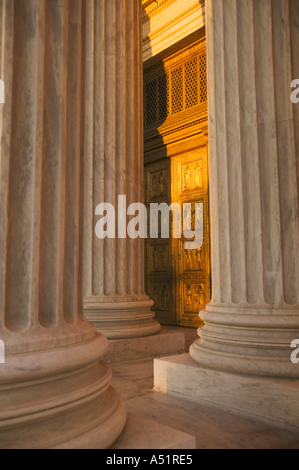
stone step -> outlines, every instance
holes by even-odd
[[[117,340],[109,340],[109,350],[107,354],[103,359],[104,362],[108,364],[114,364],[120,362],[127,362],[137,360],[147,359],[167,356],[168,355],[176,355],[185,353],[185,336],[183,332],[170,331],[166,330],[162,330],[159,334],[147,337],[127,339]]]
[[[224,406],[231,409],[247,413],[262,418],[268,419],[285,425],[299,428],[299,409],[298,405],[299,389],[299,379],[276,379],[232,374],[207,368],[196,363],[192,360],[189,354],[164,358],[154,360],[154,380],[155,390],[165,393],[175,394],[180,396]]]

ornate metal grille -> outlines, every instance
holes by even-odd
[[[170,103],[169,82],[169,74],[165,74],[159,77],[158,78],[158,85],[159,107],[159,120],[163,120],[167,118],[169,116],[170,112]]]
[[[157,91],[156,80],[153,80],[145,85],[145,111],[146,109],[145,116],[145,124],[148,125],[155,123],[157,120]]]
[[[183,67],[181,67],[171,72],[171,85],[172,107],[172,115],[179,113],[179,112],[183,111],[183,103],[184,99],[183,92]]]
[[[198,62],[197,58],[190,62],[185,65],[185,108],[188,109],[194,106],[198,105],[198,97],[199,93],[198,86]]]
[[[184,62],[173,61],[171,65],[167,67],[167,60],[165,69],[163,62],[151,69],[148,80],[145,77],[144,104],[144,125],[148,126],[163,121],[172,116],[204,103],[207,101],[207,66],[206,53],[203,53],[202,47],[190,61],[190,54]],[[165,72],[161,73],[164,68]]]
[[[206,54],[204,54],[200,56],[200,102],[202,103],[207,101],[207,58]]]

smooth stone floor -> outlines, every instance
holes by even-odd
[[[129,413],[124,431],[111,449],[116,450],[121,450],[140,449],[153,450],[163,449],[170,450],[194,450],[196,447],[196,442],[195,437],[172,428],[167,427],[156,422],[135,414],[133,413]]]
[[[145,360],[128,363],[118,364],[110,366],[113,372],[113,385],[125,400],[129,412],[139,415],[157,423],[196,437],[196,444],[198,449],[281,449],[298,448],[299,438],[299,430],[294,428],[280,426],[266,420],[258,419],[246,414],[237,412],[221,406],[189,400],[185,398],[179,398],[153,391],[154,382],[153,377],[153,360]],[[192,330],[185,333],[190,335]]]

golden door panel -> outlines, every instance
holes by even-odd
[[[196,327],[202,323],[199,314],[210,299],[211,293],[210,270],[210,239],[209,216],[208,177],[208,159],[207,146],[199,149],[173,158],[172,163],[173,185],[172,200],[180,203],[182,214],[182,236],[180,240],[173,239],[173,253],[176,260],[174,277],[176,286],[176,324],[181,326]],[[183,234],[184,204],[186,213],[191,212],[191,220],[192,230],[195,230],[196,222],[203,227],[203,245],[191,249],[184,243],[189,241]],[[203,205],[203,212],[195,210],[197,202]]]

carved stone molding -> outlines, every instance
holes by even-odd
[[[143,41],[144,61],[145,61],[165,50],[196,31],[204,27],[205,23],[205,1],[191,0],[186,1],[182,0],[158,0],[154,2],[144,2],[143,7]]]
[[[165,9],[177,1],[178,0],[143,0],[143,23],[145,23]]]
[[[157,38],[171,28],[173,28],[173,26],[177,25],[185,19],[192,15],[194,12],[198,11],[199,7],[197,3],[191,7],[187,10],[183,12],[177,17],[172,19],[160,28],[149,34],[149,36],[143,39],[143,41],[144,45],[149,42]],[[160,9],[157,13],[157,14],[161,12]],[[164,7],[168,7],[169,5],[168,4]],[[178,0],[172,0],[173,2]]]

